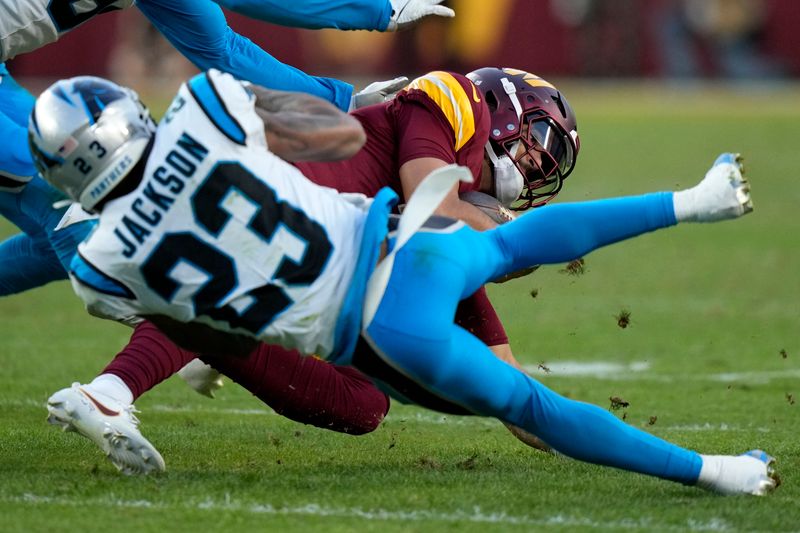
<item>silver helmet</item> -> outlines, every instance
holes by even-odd
[[[155,125],[148,110],[134,91],[101,78],[82,76],[56,82],[41,94],[37,100],[29,121],[29,144],[35,165],[45,180],[90,212],[127,175],[140,159],[155,131]]]

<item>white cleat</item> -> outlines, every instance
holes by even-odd
[[[197,392],[210,398],[214,398],[214,392],[223,386],[222,375],[212,367],[199,359],[193,359],[178,371],[178,375],[193,389]]]
[[[754,209],[750,193],[750,186],[744,175],[744,168],[742,162],[742,158],[739,154],[725,153],[718,157],[701,182],[693,188],[675,193],[674,198],[676,214],[679,221],[707,222],[714,222],[741,217]]]
[[[702,456],[704,462],[698,482],[698,486],[716,492],[727,495],[744,494],[763,496],[777,488],[780,484],[780,479],[774,469],[775,458],[760,450],[752,450],[738,456]]]
[[[71,387],[60,390],[48,399],[48,423],[61,427],[63,431],[74,431],[94,442],[120,471],[126,475],[147,474],[156,471],[161,472],[165,471],[165,463],[161,455],[149,441],[143,437],[138,428],[139,421],[133,413],[135,408],[131,405],[126,405],[105,395],[88,391],[78,383],[74,383]]]

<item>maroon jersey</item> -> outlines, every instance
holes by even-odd
[[[489,137],[490,117],[488,107],[479,91],[469,79],[459,74],[436,71],[415,79],[390,102],[366,107],[353,112],[364,128],[367,140],[364,146],[352,159],[331,163],[298,163],[297,167],[313,182],[345,192],[354,192],[373,196],[383,187],[391,187],[405,203],[398,171],[404,163],[418,158],[429,157],[464,166],[470,169],[475,180],[472,184],[461,183],[461,192],[478,188],[484,156],[484,149]],[[507,335],[484,290],[480,289],[477,293],[460,304],[455,321],[490,346],[508,343]]]
[[[438,71],[429,73],[413,81],[390,102],[366,107],[352,113],[362,124],[368,138],[364,146],[352,159],[331,163],[298,163],[297,167],[313,182],[345,192],[356,192],[373,196],[383,187],[389,187],[396,192],[404,203],[399,175],[400,166],[411,160],[426,157],[439,159],[449,164],[454,163],[470,168],[475,180],[472,184],[462,183],[460,191],[478,189],[485,146],[489,138],[490,117],[488,108],[480,93],[471,81],[462,75]]]

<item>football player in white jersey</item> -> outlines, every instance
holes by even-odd
[[[776,486],[771,469],[772,458],[758,449],[739,456],[703,456],[629,426],[603,409],[560,396],[493,355],[486,345],[452,322],[457,302],[487,282],[532,265],[566,262],[602,246],[682,222],[710,222],[739,217],[752,210],[748,185],[733,154],[722,154],[698,186],[682,191],[542,207],[495,229],[479,233],[458,221],[427,218],[447,192],[470,172],[455,166],[438,170],[421,183],[408,202],[396,232],[389,234],[388,217],[397,195],[385,188],[370,202],[311,184],[296,168],[281,161],[346,157],[359,149],[364,137],[359,125],[324,102],[314,103],[311,96],[274,92],[244,84],[212,70],[185,83],[157,130],[135,93],[105,81],[86,77],[57,82],[38,99],[30,124],[30,141],[37,166],[46,179],[87,209],[101,213],[97,230],[81,245],[72,265],[73,286],[93,313],[120,321],[146,316],[188,349],[204,348],[246,353],[257,340],[297,347],[371,372],[379,365],[389,366],[427,391],[480,415],[495,417],[536,434],[556,450],[577,459],[638,472],[727,494],[764,494]],[[383,373],[383,385],[392,392],[391,374]]]
[[[24,231],[0,243],[0,295],[14,294],[57,280],[64,279],[74,250],[91,228],[91,221],[64,226],[59,220],[68,220],[65,207],[52,207],[64,197],[36,176],[27,143],[27,122],[35,99],[14,80],[0,62],[0,133],[5,141],[0,147],[0,213]],[[309,76],[276,60],[255,44],[230,29],[219,6],[210,0],[139,0],[136,5],[173,45],[200,68],[216,67],[268,86],[309,92],[330,100],[343,109],[366,99],[379,97],[394,84],[376,83],[356,95],[349,84],[334,79]],[[302,0],[288,4],[271,0],[222,0],[219,4],[260,19],[288,26],[392,31],[405,27],[425,15],[453,16],[452,10],[438,5],[442,0]],[[64,33],[100,14],[133,6],[133,0],[0,0],[0,61],[54,42]],[[352,370],[320,364],[313,360],[298,362],[294,356],[295,374],[309,379],[340,383],[351,394],[352,410],[347,402],[325,411],[330,418],[299,416],[302,421],[352,433],[371,431],[386,412],[386,397],[367,385],[367,379]],[[278,404],[287,416],[297,416],[305,402],[314,403],[316,398],[288,394]],[[280,372],[272,372],[262,391],[268,398],[284,389]],[[158,452],[148,444],[144,447],[152,461],[146,465],[138,455],[134,464],[148,468],[164,468]],[[270,361],[286,363],[289,352],[274,353],[268,350]],[[119,468],[130,471],[130,465],[111,454],[111,458]],[[137,434],[135,416],[122,416],[133,425],[133,433]],[[144,323],[137,330],[150,327]]]

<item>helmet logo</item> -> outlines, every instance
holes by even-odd
[[[125,93],[117,89],[101,83],[93,79],[82,79],[74,83],[74,92],[81,99],[87,114],[92,124],[97,120],[105,107],[112,102],[126,97]]]
[[[481,102],[481,100],[476,88],[476,87],[473,83],[472,88],[472,95],[474,102],[479,103]]]

